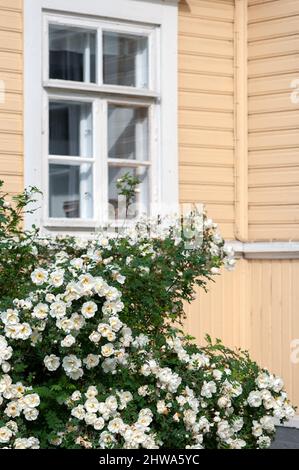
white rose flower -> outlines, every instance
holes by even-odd
[[[13,432],[6,426],[2,426],[1,428],[0,426],[0,443],[8,443],[12,437],[13,436]]]
[[[60,319],[65,316],[66,312],[66,306],[65,302],[60,301],[56,301],[50,305],[50,316],[54,318]]]
[[[55,295],[51,293],[47,293],[45,297],[45,300],[49,303],[55,302],[54,301],[55,299]]]
[[[258,391],[251,391],[247,399],[249,406],[254,407],[260,407],[262,404],[262,397],[260,392]]]
[[[206,398],[211,398],[213,394],[214,392],[215,394],[217,390],[216,383],[213,381],[211,381],[207,382],[205,380],[201,390],[201,396],[205,397]]]
[[[238,432],[243,428],[244,422],[243,418],[242,417],[238,417],[234,419],[232,423],[232,428],[234,432]]]
[[[70,318],[70,320],[72,323],[72,329],[79,331],[85,324],[85,320],[83,316],[77,313],[73,313]]]
[[[83,361],[86,366],[87,369],[91,369],[97,366],[98,366],[100,357],[99,355],[91,354],[89,354]]]
[[[111,420],[108,425],[108,430],[112,433],[120,433],[122,430],[124,426],[122,419],[118,418],[114,418],[116,419]]]
[[[117,332],[122,328],[123,324],[118,317],[114,316],[109,318],[109,323],[111,327],[114,332]]]
[[[115,332],[109,332],[106,337],[108,338],[106,339],[110,342],[114,342],[116,340],[116,336]]]
[[[32,330],[29,324],[27,323],[22,323],[18,325],[17,334],[17,339],[21,339],[24,340],[28,339],[31,335],[32,334]]]
[[[78,270],[81,269],[82,269],[83,265],[83,259],[79,258],[75,258],[70,261],[70,265],[74,268]]]
[[[12,418],[16,418],[16,417],[20,416],[22,408],[21,408],[20,404],[16,401],[9,402],[5,409],[4,412],[6,415]]]
[[[19,323],[19,318],[17,310],[13,309],[8,309],[0,315],[0,317],[2,321],[6,326],[6,324],[10,325],[14,325],[18,323]],[[2,335],[1,338],[4,338]],[[1,350],[1,345],[0,348]]]
[[[123,392],[118,393],[118,395],[120,399],[121,403],[126,405],[131,401],[133,400],[133,396],[131,392],[127,391],[123,391]]]
[[[37,409],[33,408],[28,408],[24,410],[24,415],[26,420],[28,421],[32,421],[36,420],[39,414],[39,411]]]
[[[94,429],[98,431],[98,430],[102,430],[104,428],[105,424],[105,422],[103,418],[101,417],[98,418],[97,417],[93,424]]]
[[[269,375],[267,373],[261,372],[255,381],[259,389],[264,389],[269,388],[271,383],[271,379]]]
[[[116,369],[117,362],[115,358],[106,358],[102,363],[102,368],[105,374],[106,373],[110,373],[114,374]]]
[[[230,442],[229,447],[232,449],[241,449],[246,446],[246,441],[245,441],[241,439],[235,439]]]
[[[213,376],[217,381],[221,380],[222,376],[223,375],[221,371],[217,369],[214,369],[213,372]]]
[[[94,286],[94,278],[89,274],[83,274],[79,276],[79,284],[81,288],[84,292],[91,291]]]
[[[274,420],[272,416],[265,416],[260,419],[260,424],[262,425],[263,429],[267,431],[268,432],[273,432],[275,429],[275,425]]]
[[[233,435],[233,431],[231,427],[228,422],[229,421],[223,420],[217,424],[217,434],[220,438],[221,440],[225,441],[229,439]]]
[[[157,412],[160,414],[166,414],[168,413],[168,409],[167,408],[164,400],[158,400],[156,407],[157,405]]]
[[[231,401],[229,397],[223,396],[218,399],[217,403],[220,409],[221,408],[227,408],[231,406]]]
[[[88,413],[97,413],[97,412],[99,409],[99,403],[97,399],[95,398],[90,398],[88,399],[87,399],[84,405],[85,408]]]
[[[295,416],[295,412],[294,408],[290,405],[286,405],[284,408],[284,415],[286,418],[288,420],[294,417]]]
[[[257,442],[260,449],[261,447],[262,449],[267,448],[271,445],[271,441],[270,437],[266,436],[260,436]]]
[[[60,269],[55,271],[50,274],[50,278],[49,283],[55,287],[59,287],[63,284],[64,278],[64,270]]]
[[[94,425],[94,424],[97,418],[97,415],[94,413],[88,412],[85,414],[85,418],[84,418],[87,425],[95,426]]]
[[[89,336],[90,341],[94,342],[96,344],[100,342],[101,338],[101,334],[96,331],[93,331]]]
[[[37,269],[35,269],[31,274],[31,278],[34,284],[38,285],[42,285],[43,284],[47,281],[48,277],[48,273],[46,270],[39,268]]]
[[[77,390],[78,391],[73,392],[72,396],[71,394],[71,399],[72,401],[76,401],[80,400],[82,396],[81,392]]]
[[[40,398],[38,394],[37,393],[33,393],[31,394],[25,395],[22,400],[25,407],[28,408],[34,408],[40,405]]]
[[[258,422],[254,420],[253,423],[252,429],[252,433],[254,437],[258,437],[262,435],[263,434],[263,430],[262,425]]]
[[[81,378],[82,377],[84,373],[82,368],[78,368],[78,369],[71,371],[66,372],[66,375],[73,379],[73,380],[77,380]]]
[[[94,386],[89,386],[85,394],[86,397],[89,398],[93,398],[97,396],[98,395],[98,391],[96,387]]]
[[[67,335],[61,342],[61,346],[64,347],[71,347],[76,341],[76,340],[73,335]]]
[[[284,383],[282,379],[278,377],[275,377],[272,382],[272,389],[274,392],[279,393],[283,387],[284,385]]]
[[[108,343],[101,347],[101,352],[102,356],[107,357],[111,356],[114,352],[114,348],[113,344],[109,343]]]
[[[105,323],[100,323],[97,328],[97,330],[101,336],[106,337],[107,337],[108,334],[112,332],[110,325],[109,325]]]
[[[107,431],[103,431],[100,435],[99,443],[101,448],[106,448],[107,446],[111,446],[115,441],[115,439],[113,435]]]
[[[8,421],[6,424],[6,426],[14,433],[12,434],[17,434],[18,432],[18,426],[16,422],[12,421]]]
[[[75,371],[80,368],[82,364],[81,360],[74,355],[64,356],[62,364],[63,368],[66,372]]]
[[[117,401],[115,397],[111,395],[112,396],[107,397],[106,401],[105,399],[105,404],[110,411],[116,411],[118,407],[118,405]]]
[[[42,319],[40,320],[46,319],[48,314],[49,308],[47,304],[40,303],[36,305],[33,310],[32,316],[38,319]]]
[[[44,361],[45,366],[49,371],[53,371],[57,370],[60,365],[60,361],[59,357],[58,357],[53,354],[52,354],[48,356],[45,356]]]
[[[83,405],[79,405],[71,410],[71,415],[80,420],[82,420],[86,417],[85,416],[86,413],[84,408]]]
[[[146,385],[142,386],[141,385],[138,389],[138,395],[142,396],[143,397],[147,396],[149,393],[148,386]]]
[[[94,317],[95,314],[98,309],[97,305],[96,303],[92,301],[89,301],[84,303],[81,309],[81,312],[84,318],[88,319]]]

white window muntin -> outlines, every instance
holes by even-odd
[[[43,69],[45,96],[44,111],[46,115],[44,133],[45,142],[43,146],[47,160],[43,173],[43,184],[46,194],[46,202],[44,206],[44,226],[65,226],[92,227],[106,223],[108,216],[108,165],[132,167],[148,167],[149,203],[155,203],[154,197],[157,193],[157,188],[153,188],[153,170],[157,169],[157,164],[153,162],[153,154],[155,149],[155,161],[158,157],[157,137],[159,133],[156,127],[158,123],[158,114],[157,93],[158,83],[157,64],[153,65],[153,56],[157,60],[159,54],[154,52],[157,48],[156,34],[158,29],[154,27],[138,26],[126,24],[122,22],[114,22],[102,20],[91,20],[60,15],[45,14],[44,19],[44,65]],[[49,74],[49,28],[52,24],[88,29],[97,33],[96,67],[96,83],[77,82],[73,81],[50,79]],[[92,158],[50,155],[48,151],[49,143],[49,100],[58,100],[70,102],[87,102],[92,103],[93,143],[93,154]],[[50,161],[68,164],[90,163],[93,169],[93,218],[77,218],[49,217],[49,165]],[[103,57],[102,40],[104,31],[110,31],[118,33],[127,33],[138,36],[146,36],[148,40],[148,77],[149,85],[148,89],[115,85],[103,85]],[[144,162],[124,161],[108,161],[108,148],[107,144],[108,134],[107,124],[108,120],[108,103],[139,107],[147,107],[149,136],[148,145],[148,160]],[[152,88],[156,88],[155,94],[150,94]]]
[[[136,89],[141,94],[145,94],[151,92],[159,93],[160,84],[158,63],[159,65],[159,28],[151,26],[141,25],[132,25],[125,22],[101,19],[97,20],[90,20],[83,17],[79,18],[65,15],[45,14],[44,17],[43,55],[44,59],[43,64],[43,78],[44,84],[56,86],[62,82],[66,88],[68,83],[72,84],[72,89],[77,82],[79,86],[90,85],[94,87],[101,87],[102,91],[109,91],[114,88],[117,92],[122,93],[131,92]],[[79,82],[64,80],[50,79],[49,74],[49,26],[53,24],[69,27],[74,27],[93,31],[97,33],[96,52],[96,83]],[[107,85],[103,83],[103,33],[106,31],[128,34],[139,36],[147,37],[148,41],[148,81],[149,85],[147,88],[129,87],[118,85]]]
[[[98,199],[96,180],[96,176],[99,172],[98,168],[99,162],[97,161],[95,149],[97,145],[96,136],[94,130],[96,125],[97,103],[93,98],[77,94],[66,94],[60,93],[44,92],[44,102],[43,111],[44,109],[43,130],[43,172],[42,170],[43,179],[42,183],[45,195],[43,206],[43,218],[45,226],[63,226],[68,225],[82,227],[96,225],[96,220],[95,205],[94,201]],[[50,188],[49,187],[49,164],[70,165],[90,164],[92,168],[92,188],[91,188],[93,203],[93,217],[65,218],[61,217],[57,218],[49,216],[50,212],[49,207]],[[49,103],[53,101],[57,102],[76,103],[85,103],[91,105],[92,119],[92,147],[93,151],[91,157],[76,156],[70,155],[51,155],[49,152],[50,137],[49,132],[50,128],[49,115]]]
[[[44,93],[44,152],[43,179],[43,186],[45,195],[43,219],[45,227],[61,227],[65,226],[94,227],[108,222],[108,167],[109,163],[115,166],[134,167],[147,167],[149,171],[148,177],[149,191],[148,197],[151,204],[157,204],[157,179],[152,176],[157,172],[159,153],[157,137],[158,132],[157,128],[159,111],[157,105],[146,100],[136,99],[127,99],[121,96],[117,98],[113,95],[107,95],[100,93],[98,97],[88,97],[84,94],[59,92],[54,93],[50,91]],[[93,217],[77,218],[49,217],[49,166],[50,162],[54,163],[75,165],[84,164],[90,164],[93,168],[92,187],[93,199]],[[49,105],[50,101],[60,102],[88,103],[92,104],[92,142],[93,154],[91,158],[87,157],[67,155],[49,155]],[[108,107],[109,103],[124,106],[148,108],[148,126],[149,130],[148,151],[148,160],[108,159]]]
[[[137,199],[137,203],[141,203],[144,207],[147,205],[155,204],[155,195],[157,191],[155,187],[156,185],[153,172],[156,167],[156,163],[158,158],[158,145],[156,147],[153,135],[157,126],[155,115],[157,117],[157,107],[155,104],[139,100],[135,101],[112,97],[105,100],[105,105],[106,125],[108,125],[108,108],[109,104],[115,105],[126,106],[136,108],[147,108],[148,128],[148,157],[146,160],[117,158],[117,159],[108,157],[108,147],[107,150],[107,170],[106,175],[111,166],[117,167],[136,168],[134,169],[143,168],[148,170],[148,201]],[[108,201],[109,197],[108,192],[108,186],[107,188],[106,200]],[[108,137],[108,128],[106,134]],[[107,211],[106,213],[106,221],[107,219]],[[107,204],[104,205],[107,209]]]

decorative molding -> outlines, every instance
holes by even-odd
[[[233,241],[231,242],[227,242],[227,244],[233,247],[235,251],[236,257],[241,257],[245,259],[299,259],[299,242],[247,242],[243,243],[238,241]]]

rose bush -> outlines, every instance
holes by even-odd
[[[275,430],[275,420],[284,421],[295,413],[283,389],[283,381],[251,361],[246,352],[235,352],[208,338],[207,347],[200,348],[179,329],[184,317],[183,302],[193,300],[195,284],[205,288],[207,281],[217,275],[222,264],[230,270],[234,264],[233,251],[225,247],[216,225],[204,214],[190,214],[183,219],[170,217],[139,221],[136,225],[114,234],[105,229],[89,239],[33,237],[31,244],[25,243],[27,255],[14,286],[6,286],[6,294],[1,303],[0,328],[0,447],[11,448],[141,448],[261,448],[270,446]],[[23,232],[11,236],[8,229],[2,239],[18,248],[19,236],[24,238]],[[4,283],[5,271],[2,267],[1,278]],[[13,258],[8,264],[15,270]],[[20,295],[15,295],[20,282]]]

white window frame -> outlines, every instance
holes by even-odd
[[[24,117],[25,149],[25,186],[34,185],[39,187],[46,193],[40,208],[36,213],[27,215],[25,223],[28,226],[34,223],[45,231],[56,231],[68,229],[75,232],[88,229],[93,229],[107,222],[108,187],[98,192],[99,182],[96,178],[103,172],[108,172],[108,158],[106,144],[107,127],[101,126],[103,135],[93,131],[93,150],[94,179],[93,198],[96,202],[93,209],[95,218],[91,219],[48,218],[48,98],[82,101],[92,102],[94,130],[101,116],[107,111],[107,101],[129,105],[143,105],[149,107],[149,125],[150,129],[149,160],[145,165],[151,166],[150,173],[154,184],[150,184],[152,214],[157,212],[161,213],[176,210],[178,206],[177,118],[177,0],[114,0],[110,2],[97,2],[90,0],[24,0],[25,49],[24,53],[25,79],[24,93],[25,103]],[[48,53],[48,23],[67,24],[84,28],[108,30],[145,35],[149,37],[149,81],[148,89],[143,89],[98,83],[75,82],[63,80],[51,80],[47,77],[49,72]],[[102,77],[102,61],[97,60],[96,78]],[[78,162],[86,162],[90,160],[78,156]],[[102,34],[98,34],[98,41],[101,41]],[[133,163],[124,161],[123,165]],[[67,162],[68,157],[62,159]]]

